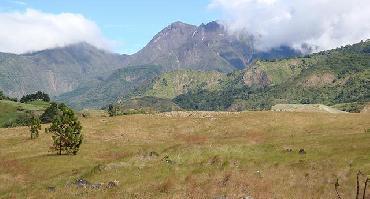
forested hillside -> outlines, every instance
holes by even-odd
[[[184,109],[201,110],[258,110],[269,109],[272,105],[280,103],[297,103],[310,104],[319,103],[332,106],[338,104],[343,104],[338,106],[344,109],[356,109],[354,107],[370,100],[370,41],[365,41],[357,44],[293,59],[285,59],[277,61],[257,61],[254,65],[247,69],[242,71],[237,71],[228,75],[228,79],[220,83],[222,90],[212,91],[205,89],[198,89],[179,96],[174,99],[174,102]]]

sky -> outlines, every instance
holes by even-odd
[[[110,41],[110,48],[119,53],[131,54],[137,51],[143,47],[152,39],[154,35],[171,23],[177,21],[181,21],[196,25],[214,20],[218,18],[217,13],[208,9],[207,5],[209,4],[209,0],[114,0],[62,0],[58,1],[50,0],[0,0],[0,13],[26,12],[28,8],[43,13],[55,14],[68,13],[79,14],[88,20],[95,22],[100,29],[104,37]],[[104,45],[97,45],[102,47]]]
[[[0,52],[6,52],[18,54],[50,48],[60,47],[79,42],[87,42],[97,47],[123,54],[133,54],[142,48],[163,28],[176,21],[197,25],[215,20],[219,20],[231,34],[251,34],[255,36],[255,45],[258,50],[266,50],[284,45],[300,49],[304,46],[309,46],[317,51],[335,48],[370,38],[370,4],[368,0],[232,0],[0,0]]]

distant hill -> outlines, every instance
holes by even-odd
[[[277,61],[258,61],[250,67],[244,70],[235,72],[228,74],[228,79],[220,84],[221,90],[213,91],[206,89],[194,90],[175,98],[174,102],[184,109],[205,110],[254,110],[269,109],[272,105],[284,103],[285,104],[297,103],[308,104],[323,104],[327,105],[359,103],[364,103],[370,101],[370,40],[357,44],[314,54],[299,58],[285,59]],[[211,103],[207,102],[212,99]]]
[[[167,99],[172,99],[179,95],[186,93],[190,91],[202,88],[212,90],[218,89],[220,81],[226,77],[226,74],[221,73],[212,71],[206,72],[191,70],[178,70],[164,73],[154,78],[149,84],[143,85],[138,88],[127,96],[121,96],[124,98],[136,97],[145,96],[149,96]]]
[[[182,109],[179,107],[173,102],[169,99],[155,97],[149,96],[145,96],[143,97],[139,97],[135,98],[125,99],[117,103],[109,105],[110,107],[113,111],[110,111],[112,115],[124,115],[137,114],[154,113],[163,112],[178,111]],[[109,108],[105,106],[105,110],[106,108],[109,112]]]
[[[165,73],[155,78],[150,83],[141,86],[121,98],[116,105],[124,107],[131,97],[135,99],[150,96],[165,99],[173,99],[173,102],[183,109],[188,110],[226,110],[230,111],[253,110],[269,110],[273,105],[280,104],[322,104],[334,107],[348,112],[358,112],[363,109],[365,103],[370,101],[370,40],[353,45],[296,58],[284,59],[273,61],[257,61],[246,69],[232,72],[228,74],[213,72],[204,72],[188,70],[182,70]]]
[[[160,74],[160,75],[152,79],[151,81],[140,86],[125,95],[121,95],[121,96],[114,105],[120,112],[128,113],[132,110],[148,112],[159,112],[175,110],[181,110],[174,102],[170,101],[179,95],[186,93],[193,90],[202,89],[217,90],[219,87],[219,82],[227,76],[222,73],[210,71],[206,72],[190,70],[178,70]]]
[[[141,86],[149,84],[154,78],[161,74],[162,66],[147,65],[143,66],[136,66],[119,69],[116,70],[110,75],[106,78],[82,83],[81,85],[74,90],[70,92],[64,93],[55,99],[60,102],[65,102],[69,105],[75,108],[80,109],[84,107],[95,108],[100,108],[116,101],[122,96],[128,95],[128,94],[136,89]]]
[[[171,100],[177,96],[188,92],[189,91],[201,88],[216,89],[218,86],[219,81],[226,77],[226,75],[222,73],[210,71],[206,72],[190,70],[180,70],[162,73],[162,67],[149,65],[147,66],[134,66],[116,70],[112,75],[107,78],[100,81],[88,82],[80,87],[71,92],[65,93],[55,99],[61,102],[68,101],[68,104],[75,108],[80,109],[83,107],[100,108],[116,101],[124,101],[126,102],[131,98],[139,99],[137,98],[149,96],[161,99],[167,99]]]
[[[53,96],[59,95],[63,93],[71,91],[79,86],[80,83],[90,80],[94,80],[111,73],[113,70],[124,67],[127,56],[109,53],[98,49],[86,43],[80,43],[74,45],[26,54],[18,55],[14,54],[0,53],[0,88],[5,93],[13,97],[18,97],[41,90]]]

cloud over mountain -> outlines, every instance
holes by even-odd
[[[317,46],[319,50],[334,48],[339,46],[357,42],[361,40],[370,38],[370,4],[368,0],[354,0],[350,1],[346,0],[212,0],[209,6],[212,9],[221,10],[223,14],[223,19],[231,32],[235,32],[246,31],[257,36],[258,43],[257,46],[260,49],[267,49],[283,45],[287,45],[300,48],[302,44],[308,44],[312,46]]]
[[[0,25],[1,29],[0,34],[0,52],[19,53],[23,53],[56,47],[60,47],[79,42],[86,42],[103,49],[109,49],[114,43],[104,37],[99,27],[92,21],[79,14],[67,13],[55,14],[47,13],[31,9],[28,9],[23,12],[16,12],[0,13]]]

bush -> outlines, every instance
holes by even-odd
[[[117,107],[113,106],[115,105],[110,104],[108,107],[108,113],[110,117],[117,116],[118,115],[118,111]]]

